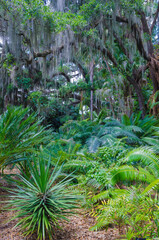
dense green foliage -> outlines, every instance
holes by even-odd
[[[96,220],[95,226],[91,226],[90,230],[107,229],[111,227],[118,227],[120,235],[124,238],[132,240],[142,237],[150,238],[159,237],[159,201],[159,122],[158,118],[159,110],[159,49],[158,44],[159,2],[155,0],[150,1],[140,0],[67,0],[0,0],[0,7],[0,167],[5,177],[5,167],[11,171],[14,167],[19,173],[11,179],[7,177],[8,182],[14,184],[14,189],[8,189],[7,201],[11,209],[15,211],[14,217],[23,235],[28,237],[35,236],[38,240],[53,239],[56,232],[56,228],[60,226],[59,220],[68,220],[68,215],[73,213],[73,208],[82,207],[90,213]],[[79,205],[79,194],[84,200]]]
[[[50,138],[49,134],[51,134],[50,130],[46,130],[44,127],[40,126],[42,119],[37,120],[37,114],[35,113],[30,114],[30,110],[28,108],[24,109],[21,107],[8,107],[6,112],[0,116],[0,168],[12,163],[14,163],[25,159],[28,153],[33,153],[35,150],[35,148],[39,148],[40,144],[47,144]]]
[[[2,163],[3,167],[11,163],[17,166],[21,172],[18,176],[18,180],[12,180],[15,184],[15,190],[9,190],[10,200],[8,200],[9,206],[16,210],[15,218],[19,218],[16,226],[19,226],[25,236],[30,236],[36,232],[38,239],[46,239],[47,236],[53,237],[60,218],[66,220],[72,208],[76,208],[79,198],[76,194],[82,194],[86,199],[84,205],[89,210],[91,215],[96,217],[97,222],[90,230],[98,230],[103,227],[107,229],[112,223],[119,227],[119,233],[124,235],[128,239],[133,239],[132,236],[141,237],[151,237],[158,236],[158,188],[159,182],[158,178],[159,174],[158,141],[158,120],[147,116],[142,122],[138,116],[130,118],[123,114],[122,122],[108,118],[99,118],[93,122],[86,120],[69,122],[60,128],[59,132],[50,132],[39,125],[39,121],[34,119],[35,115],[29,113],[29,109],[19,108],[9,108],[1,117],[1,121],[7,123],[6,128],[2,127],[1,133],[6,132],[5,137],[6,144],[9,140],[10,151],[8,156],[4,147],[2,152],[6,159]],[[140,206],[140,213],[138,210],[135,206]],[[23,135],[20,146],[18,143]],[[148,228],[142,228],[146,224]],[[72,192],[70,194],[70,183]],[[33,139],[34,144],[29,140]],[[126,225],[126,232],[123,230]]]

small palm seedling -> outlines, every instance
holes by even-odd
[[[11,195],[8,201],[9,206],[13,208],[16,212],[16,213],[13,219],[18,219],[18,222],[15,227],[19,226],[24,236],[30,237],[33,233],[37,234],[37,239],[43,240],[48,238],[53,239],[53,235],[55,227],[59,227],[59,220],[63,219],[67,221],[67,216],[72,213],[72,209],[77,208],[78,204],[79,197],[74,195],[69,190],[68,186],[71,180],[70,175],[61,180],[57,181],[59,177],[61,178],[61,167],[60,169],[56,166],[51,174],[51,168],[50,162],[46,162],[43,157],[40,157],[38,162],[35,157],[33,164],[29,163],[30,170],[31,174],[31,178],[29,179],[23,175],[19,175],[20,181],[16,181],[16,187],[13,191],[9,191]]]
[[[126,234],[126,239],[131,240],[131,239],[147,237],[151,239],[158,234],[158,216],[159,212],[158,203],[158,198],[157,194],[152,199],[151,195],[143,195],[141,192],[141,186],[138,188],[133,187],[126,189],[110,189],[93,197],[93,202],[97,202],[95,206],[92,210],[92,216],[95,216],[97,223],[90,230],[96,230],[103,228],[109,229],[108,228],[110,224],[115,224],[118,228],[120,234]],[[125,226],[125,228],[122,227]]]

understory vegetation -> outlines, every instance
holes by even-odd
[[[33,233],[39,239],[52,239],[59,224],[60,219],[67,220],[70,214],[75,214],[75,209],[82,208],[96,219],[96,224],[90,227],[91,231],[97,231],[101,229],[107,229],[112,226],[118,228],[119,234],[128,239],[134,239],[134,237],[147,237],[151,239],[158,236],[159,232],[159,206],[158,197],[159,175],[159,150],[158,145],[159,125],[159,121],[153,117],[147,117],[143,120],[135,121],[136,116],[131,120],[125,114],[120,121],[101,115],[100,120],[89,121],[89,119],[78,121],[73,120],[66,123],[56,132],[41,125],[43,119],[39,119],[37,114],[30,114],[30,110],[19,107],[8,107],[7,111],[1,115],[0,121],[1,131],[1,155],[0,160],[1,168],[4,173],[7,166],[18,168],[18,172],[15,177],[11,175],[3,175],[6,180],[12,184],[12,189],[8,188],[8,197],[5,208],[14,211],[14,218],[18,219],[17,225],[25,236],[30,237]]]
[[[151,1],[139,0],[68,0],[0,0],[0,172],[0,188],[5,194],[4,206],[0,211],[13,211],[9,221],[15,222],[15,228],[22,234],[25,239],[37,239],[41,240],[54,239],[63,221],[69,221],[69,216],[78,214],[82,208],[82,214],[87,214],[95,220],[95,224],[90,226],[90,231],[96,231],[114,229],[123,240],[150,239],[159,238],[159,63],[159,2],[155,0]]]

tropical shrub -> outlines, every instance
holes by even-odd
[[[24,236],[30,237],[32,234],[36,233],[38,239],[43,240],[49,237],[49,239],[53,239],[53,235],[55,227],[59,227],[59,220],[67,220],[68,215],[73,213],[72,210],[78,207],[77,201],[80,198],[72,193],[71,193],[68,187],[72,179],[70,176],[66,177],[61,179],[63,180],[58,180],[59,176],[61,178],[61,167],[59,170],[57,165],[52,171],[51,168],[50,161],[45,161],[41,155],[38,160],[34,157],[32,165],[30,162],[28,164],[30,168],[31,177],[29,178],[23,173],[20,175],[18,175],[19,179],[18,181],[15,180],[16,189],[9,190],[10,196],[10,200],[8,200],[8,206],[12,207],[12,210],[15,210],[15,214],[14,219],[18,219],[18,222],[15,227],[19,226]]]
[[[114,184],[120,181],[126,181],[131,180],[131,181],[135,180],[139,181],[146,182],[149,184],[145,189],[144,191],[145,193],[153,190],[156,189],[158,190],[159,182],[159,157],[152,150],[152,149],[144,147],[145,148],[141,148],[135,149],[129,152],[123,160],[123,163],[129,164],[127,165],[123,165],[116,169],[111,171],[112,175],[112,179],[110,180],[115,183]]]
[[[96,217],[97,223],[90,230],[97,230],[101,228],[108,229],[109,225],[114,225],[118,226],[119,233],[126,237],[126,239],[130,240],[136,237],[147,237],[152,239],[152,237],[157,237],[159,233],[159,226],[158,222],[159,210],[159,206],[157,194],[153,199],[151,196],[147,196],[143,194],[141,194],[141,190],[137,189],[133,188],[126,190],[119,190],[119,189],[107,192],[107,197],[105,193],[105,200],[103,200],[99,203],[93,209],[91,214]]]
[[[122,158],[124,158],[126,154],[130,151],[130,147],[127,146],[127,145],[120,141],[115,141],[115,142],[110,145],[112,146],[104,146],[99,148],[97,152],[98,156],[102,159],[102,162],[106,165],[104,166],[109,167],[113,165],[118,164],[118,161]]]
[[[65,162],[71,161],[72,159],[76,159],[78,155],[78,152],[81,146],[81,144],[76,143],[71,139],[68,140],[64,139],[55,139],[55,140],[50,142],[46,147],[45,149],[45,153],[51,157],[52,163],[52,164],[56,164],[58,158],[60,164],[64,163]]]
[[[25,155],[34,151],[36,147],[43,143],[43,144],[47,144],[51,137],[50,131],[46,130],[45,128],[40,125],[42,120],[43,119],[37,119],[36,114],[37,113],[30,114],[30,112],[28,108],[23,109],[20,105],[20,107],[8,107],[7,111],[3,114],[0,117],[0,168],[14,162],[14,163],[21,160],[24,160],[24,155]]]
[[[126,147],[137,147],[145,145],[157,145],[158,143],[157,138],[159,134],[158,125],[158,121],[153,117],[146,117],[142,120],[140,120],[141,114],[139,114],[135,117],[133,116],[129,119],[127,115],[122,115],[121,122],[112,118],[106,118],[101,121],[96,121],[90,122],[89,119],[84,120],[80,121],[70,121],[64,124],[64,126],[60,128],[60,133],[62,133],[64,137],[68,138],[73,138],[75,142],[78,142],[83,145],[86,145],[89,152],[92,153],[96,153],[99,147],[109,147],[116,143],[116,145],[119,141],[126,145]]]

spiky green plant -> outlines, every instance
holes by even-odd
[[[132,125],[139,127],[139,128],[143,130],[142,131],[140,135],[142,137],[153,137],[157,135],[155,134],[159,132],[158,126],[159,128],[159,120],[154,117],[155,116],[150,116],[148,115],[144,117],[144,119],[141,118],[141,112],[137,113],[139,114],[132,114],[132,115],[129,120],[127,118],[127,125],[129,122],[129,126]],[[125,121],[124,119],[129,117],[125,117],[122,119],[122,123],[126,124],[125,123],[126,119]]]
[[[8,200],[8,207],[11,206],[12,210],[16,211],[15,215],[13,219],[18,219],[18,222],[15,227],[19,226],[24,236],[30,237],[32,234],[36,233],[38,239],[43,240],[49,237],[49,239],[53,239],[53,235],[55,228],[59,226],[58,222],[60,219],[67,220],[68,215],[71,214],[73,209],[78,207],[77,201],[80,198],[69,191],[68,186],[71,180],[70,176],[58,181],[58,179],[61,175],[61,167],[59,170],[57,166],[52,171],[51,168],[50,161],[46,162],[43,157],[39,157],[39,159],[34,158],[33,164],[29,163],[30,170],[31,174],[31,178],[26,177],[25,174],[19,175],[19,181],[15,181],[16,187],[14,190],[9,190],[10,196],[10,200]]]
[[[0,168],[5,166],[11,163],[18,161],[19,159],[24,157],[24,154],[29,153],[34,151],[35,147],[39,145],[40,144],[44,143],[50,138],[51,134],[49,135],[50,132],[40,125],[42,120],[41,119],[37,120],[36,115],[36,113],[30,114],[29,110],[28,108],[16,107],[8,107],[7,111],[3,114],[0,117]]]

